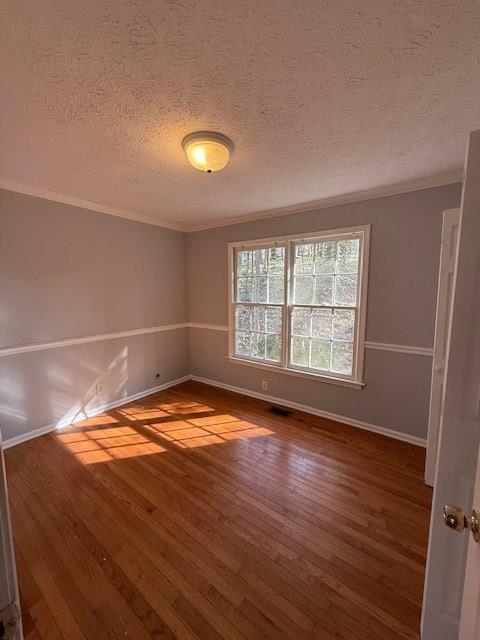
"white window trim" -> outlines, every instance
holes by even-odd
[[[240,364],[279,373],[360,389],[365,385],[363,380],[367,298],[370,239],[370,225],[359,226],[330,230],[321,230],[304,234],[298,234],[228,243],[228,267],[229,271],[228,292],[229,307],[228,312],[228,360],[233,363]],[[355,345],[353,371],[353,376],[336,375],[330,372],[320,373],[294,366],[287,366],[290,343],[290,324],[288,316],[291,312],[293,306],[310,306],[308,305],[292,305],[288,297],[288,290],[293,278],[291,249],[292,241],[301,242],[308,239],[332,237],[339,239],[343,236],[349,236],[356,233],[362,238],[359,262],[359,270],[358,297],[360,301],[358,312],[356,331],[357,339]],[[262,247],[277,244],[285,244],[286,248],[285,257],[286,264],[285,295],[283,326],[281,362],[279,365],[236,356],[234,348],[235,269],[234,260],[235,249]]]

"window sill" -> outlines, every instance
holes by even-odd
[[[251,367],[282,374],[309,379],[314,381],[327,383],[362,390],[366,383],[338,378],[331,376],[318,374],[280,367],[274,365],[242,359],[234,356],[226,356],[226,359],[233,364],[238,364]]]

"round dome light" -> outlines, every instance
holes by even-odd
[[[182,140],[182,145],[188,160],[193,167],[199,170],[209,173],[222,170],[228,164],[230,156],[233,150],[233,142],[221,133],[201,131],[189,134]]]

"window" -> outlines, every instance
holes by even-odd
[[[285,373],[321,377],[328,380],[361,387],[364,343],[369,226],[273,239],[230,244],[230,343],[229,356],[235,361],[254,365],[274,368]]]

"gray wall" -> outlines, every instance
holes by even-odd
[[[372,224],[366,337],[368,341],[421,347],[433,347],[437,282],[443,209],[459,206],[461,185],[452,185],[389,197],[197,232],[188,235],[188,260],[189,316],[191,322],[227,325],[227,242],[367,224]],[[260,392],[262,380],[268,380],[271,395],[422,438],[426,437],[427,427],[431,361],[429,357],[384,351],[367,350],[365,362],[365,388],[361,390],[346,388],[318,381],[313,382],[281,374],[266,373],[261,370],[227,362],[227,336],[226,332],[192,328],[190,332],[190,367],[192,374]]]
[[[7,191],[0,191],[0,348],[191,321],[219,325],[227,325],[227,242],[371,223],[372,227],[367,324],[367,341],[432,348],[441,229],[442,210],[460,205],[460,184],[407,194],[186,234]],[[270,395],[419,437],[426,437],[431,357],[366,349],[364,390],[358,390],[264,371],[227,362],[227,332],[194,328],[182,329],[0,357],[0,424],[5,439],[68,420],[83,412],[189,374],[260,392],[262,380],[268,379]]]
[[[0,348],[115,332],[187,321],[186,252],[185,234],[145,224],[7,191],[0,191]],[[171,331],[0,357],[0,425],[5,439],[61,421],[81,407],[93,408],[188,374],[188,328]],[[103,385],[102,394],[96,394],[97,381]]]

